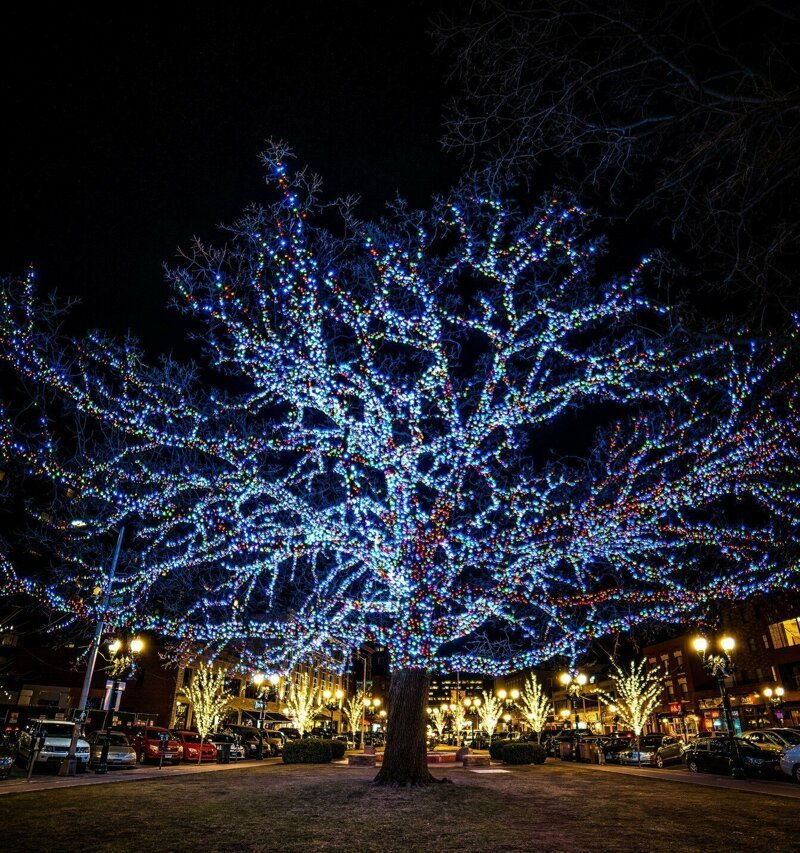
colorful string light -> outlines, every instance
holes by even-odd
[[[0,307],[0,355],[21,376],[56,395],[61,406],[86,420],[92,439],[70,454],[53,433],[53,411],[44,406],[34,435],[20,436],[7,418],[3,449],[33,476],[74,494],[73,503],[94,508],[99,533],[132,524],[124,575],[116,588],[111,621],[218,652],[228,647],[257,669],[287,669],[298,661],[371,639],[389,645],[395,666],[498,672],[560,655],[575,656],[598,635],[651,620],[672,621],[697,614],[710,599],[742,596],[796,582],[797,565],[785,557],[798,535],[797,385],[786,380],[788,349],[739,339],[699,341],[669,328],[669,312],[644,296],[645,260],[630,276],[595,285],[592,276],[597,244],[586,238],[585,213],[554,201],[530,218],[497,201],[460,194],[425,214],[399,213],[392,223],[352,226],[344,237],[312,225],[316,203],[302,177],[290,178],[285,160],[277,155],[270,165],[282,199],[267,210],[252,210],[233,230],[225,252],[198,249],[171,277],[183,308],[202,324],[208,373],[171,361],[148,366],[134,343],[93,335],[66,343],[41,318],[32,277],[3,291]],[[54,570],[24,581],[4,567],[7,591],[36,591],[48,605],[83,619],[97,619],[99,602],[87,592],[103,581],[103,570],[85,556],[86,540],[65,521],[63,500],[52,524],[58,556]],[[599,422],[603,405],[617,417],[587,459],[542,462],[542,446],[571,410]]]

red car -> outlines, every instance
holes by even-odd
[[[183,757],[184,761],[197,763],[199,756],[201,761],[215,761],[217,756],[217,750],[212,742],[205,740],[200,746],[200,736],[197,732],[187,731],[174,731],[173,735],[183,748]],[[202,748],[202,755],[200,756],[198,751]]]
[[[183,756],[183,748],[181,744],[169,730],[162,727],[148,726],[135,728],[131,734],[129,739],[136,752],[139,764],[152,763],[159,763],[162,753],[164,763],[178,764]]]

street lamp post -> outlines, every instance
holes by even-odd
[[[774,688],[769,687],[765,688],[762,692],[763,697],[767,699],[774,721],[783,726],[783,715],[778,716],[778,712],[783,704],[784,689],[781,685]]]
[[[269,695],[274,691],[276,705],[279,705],[280,699],[280,676],[274,673],[267,678],[264,674],[259,672],[252,675],[252,682],[256,689],[257,694],[260,698],[259,719],[259,724],[258,728],[259,740],[256,755],[256,760],[264,760],[263,736],[265,715]],[[268,681],[270,685],[270,689],[269,694],[266,690],[264,681]]]
[[[109,642],[108,647],[111,657],[109,670],[112,677],[108,703],[103,722],[103,728],[106,732],[98,765],[94,772],[99,775],[107,773],[107,761],[110,743],[108,724],[109,712],[112,727],[121,683],[128,680],[135,671],[138,657],[144,649],[144,641],[138,637],[133,637],[127,645],[120,639],[116,638]]]
[[[117,701],[117,696],[121,682],[125,681],[130,678],[136,668],[138,657],[144,649],[144,642],[140,637],[135,637],[130,640],[126,651],[124,642],[118,638],[111,641],[108,647],[111,657],[110,671],[112,676],[112,685],[109,702],[109,708],[104,719],[103,727],[105,729],[109,710],[111,713],[111,720],[113,726],[113,714]]]
[[[477,718],[478,710],[481,704],[480,698],[474,697],[476,698],[465,697],[463,702],[467,715],[476,715]],[[472,736],[474,739],[477,719],[472,719],[470,722]]]
[[[731,775],[735,778],[745,778],[745,774],[742,764],[734,732],[733,715],[726,680],[734,670],[735,665],[731,657],[731,653],[735,647],[735,640],[729,636],[722,636],[719,644],[723,654],[707,654],[709,643],[705,637],[699,636],[693,642],[694,648],[701,657],[704,667],[709,674],[716,678],[720,691],[728,735],[728,739],[731,756]]]
[[[377,712],[381,704],[381,698],[366,698],[364,701],[364,706],[362,722],[363,729],[367,729],[367,718],[371,719],[373,715]],[[363,746],[366,747],[366,737],[364,733],[362,733]]]
[[[108,610],[118,560],[125,530],[124,526],[120,526],[109,572],[99,619],[97,623],[94,636],[89,648],[86,671],[81,693],[67,755],[62,762],[59,769],[59,776],[74,776],[76,772],[77,761],[76,752],[81,726],[84,721],[89,692],[99,650],[105,628],[105,617]],[[72,523],[72,527],[81,528],[87,526],[85,522],[76,518]]]
[[[263,685],[265,681],[265,675],[262,673],[255,673],[252,678],[252,682],[255,686],[257,690],[257,694],[260,698],[259,719],[258,734],[259,738],[258,745],[255,756],[256,760],[263,760],[264,756],[263,751],[263,732],[265,708],[264,707],[266,700],[263,690]]]
[[[342,689],[337,689],[335,693],[328,689],[325,689],[322,694],[325,703],[325,707],[330,713],[330,728],[333,733],[337,731],[334,721],[334,712],[337,708],[341,709],[341,702],[344,695]],[[332,701],[334,699],[337,701]]]
[[[506,724],[507,730],[512,731],[513,727],[509,725],[513,718],[511,712],[516,708],[516,704],[520,694],[519,690],[513,689],[509,692],[504,689],[499,689],[496,694],[506,711],[502,718]]]
[[[583,696],[583,688],[588,682],[588,677],[583,672],[577,672],[573,674],[568,672],[563,672],[559,677],[560,682],[564,688],[570,700],[575,720],[575,738],[576,740],[573,758],[576,762],[580,760],[580,741],[579,728],[580,720],[577,708],[577,702],[578,698],[583,698],[583,703],[584,715],[585,717],[585,699]]]
[[[575,719],[575,728],[578,729],[580,721],[577,709],[577,701],[579,697],[583,700],[584,716],[585,714],[585,698],[583,695],[583,688],[588,682],[588,678],[584,673],[580,672],[575,673],[574,675],[568,672],[564,672],[559,676],[559,680],[569,697]]]
[[[612,720],[613,727],[612,730],[613,734],[617,733],[618,724],[619,720],[618,711],[618,707],[614,704],[612,704],[607,706],[608,711],[613,715]]]

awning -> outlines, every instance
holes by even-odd
[[[289,718],[282,714],[277,712],[264,712],[263,717],[265,722],[271,722],[290,723],[291,721]]]

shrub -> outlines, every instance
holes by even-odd
[[[282,755],[283,763],[289,764],[296,763],[306,763],[310,764],[329,763],[332,757],[331,742],[317,739],[299,739],[292,741],[288,741],[283,748]]]
[[[333,740],[328,742],[330,747],[332,759],[337,760],[343,758],[346,750],[346,743],[338,740]]]
[[[489,746],[489,753],[492,760],[502,760],[502,751],[505,746],[508,745],[506,741],[502,740],[494,740]]]
[[[513,765],[532,764],[543,764],[546,758],[546,751],[542,745],[530,743],[508,743],[503,745],[499,756],[504,763]]]
[[[533,764],[544,764],[547,758],[547,750],[544,745],[536,743],[528,744],[533,748],[534,752]]]

